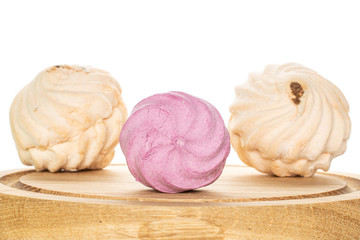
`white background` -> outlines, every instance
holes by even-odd
[[[350,104],[350,115],[352,122],[352,132],[345,155],[335,158],[330,170],[360,173],[360,159],[358,154],[360,139],[360,111],[359,107],[360,99],[359,77],[360,63],[360,8],[355,1],[194,1],[44,1],[13,1],[0,1],[0,32],[1,128],[0,143],[1,148],[0,170],[23,167],[18,157],[11,134],[8,114],[11,103],[17,92],[35,77],[37,73],[49,66],[59,64],[72,64],[89,65],[109,71],[120,83],[129,112],[138,101],[153,94],[173,90],[184,91],[207,100],[217,107],[227,124],[230,114],[228,110],[235,97],[234,86],[245,82],[249,72],[262,70],[264,66],[271,63],[282,64],[288,62],[297,62],[315,70],[340,88]],[[124,156],[118,146],[113,163],[124,162]],[[233,149],[228,159],[228,163],[241,164]]]

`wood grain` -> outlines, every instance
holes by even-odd
[[[176,194],[159,193],[136,182],[125,165],[113,165],[103,170],[92,171],[49,173],[30,170],[14,170],[0,173],[0,239],[159,239],[360,239],[360,176],[351,174],[319,173],[311,178],[279,178],[261,174],[250,168],[238,166],[226,166],[222,176],[213,184],[199,190]]]

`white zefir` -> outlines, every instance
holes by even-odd
[[[232,145],[243,162],[263,173],[280,176],[301,176],[310,177],[319,169],[327,171],[330,166],[332,159],[344,153],[346,149],[346,143],[349,138],[351,127],[350,119],[348,114],[349,106],[342,92],[333,84],[314,71],[298,64],[290,63],[282,65],[268,65],[262,73],[251,73],[246,83],[236,87],[236,99],[230,108],[231,116],[229,122],[229,129]]]
[[[22,89],[15,98],[10,109],[10,121],[12,132],[21,161],[26,165],[33,165],[38,171],[47,170],[54,172],[62,170],[72,171],[84,169],[100,169],[109,165],[114,155],[114,149],[117,145],[121,129],[127,117],[127,111],[121,96],[121,88],[117,81],[107,72],[89,67],[61,65],[48,68],[38,74],[35,79]]]

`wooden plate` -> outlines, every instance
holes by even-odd
[[[348,174],[318,173],[313,178],[280,178],[263,175],[248,167],[234,166],[226,166],[222,175],[214,184],[199,190],[176,194],[168,194],[160,193],[146,187],[135,181],[125,165],[112,165],[103,170],[53,173],[28,170],[13,170],[0,173],[0,239],[173,239],[360,239],[360,176]]]

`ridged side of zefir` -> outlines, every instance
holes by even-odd
[[[12,104],[10,111],[10,120],[12,132],[21,161],[26,165],[34,165],[37,171],[46,170],[53,172],[61,170],[71,171],[85,169],[100,169],[105,167],[111,162],[121,129],[127,117],[127,111],[121,96],[121,89],[117,81],[107,72],[89,67],[61,65],[48,68],[37,75],[34,80],[19,92]]]
[[[136,105],[124,127],[121,133],[120,140],[121,147],[126,157],[129,169],[136,179],[145,185],[164,192],[172,193],[181,192],[206,186],[215,181],[220,175],[223,169],[230,150],[230,140],[228,132],[221,116],[214,106],[203,100],[181,92],[172,92],[163,94],[158,94],[145,99]]]
[[[230,106],[231,116],[229,123],[229,128],[232,145],[242,161],[262,172],[279,176],[290,176],[299,175],[308,177],[313,175],[317,169],[328,170],[332,159],[337,156],[343,154],[346,148],[346,143],[350,135],[351,125],[348,113],[349,107],[345,97],[337,87],[314,71],[300,65],[291,63],[282,65],[268,65],[263,72],[250,74],[249,79],[245,84],[236,87],[236,101]]]

